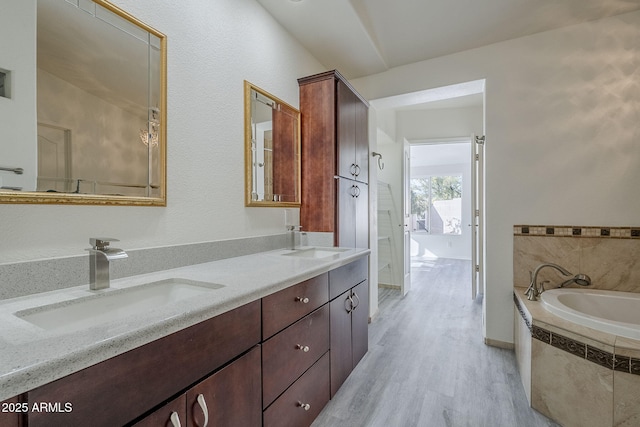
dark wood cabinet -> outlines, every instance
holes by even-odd
[[[299,79],[302,140],[302,201],[300,213],[301,225],[304,231],[333,232],[335,246],[368,248],[368,177],[369,159],[368,136],[368,104],[336,70]],[[352,225],[359,224],[360,232],[354,233]],[[361,232],[366,228],[366,233]]]
[[[104,426],[125,425],[203,378],[260,342],[261,332],[260,301],[255,301],[100,363],[35,389],[27,393],[28,402],[51,402],[72,403],[72,410],[68,412],[28,412],[28,425],[32,427],[57,425],[74,426]]]
[[[347,265],[331,272],[330,277],[330,294],[332,298],[330,305],[330,334],[331,390],[331,397],[333,397],[343,383],[368,350],[368,317],[369,286],[366,274],[366,258]]]

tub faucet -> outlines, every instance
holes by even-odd
[[[572,274],[568,271],[562,267],[556,264],[550,263],[543,263],[535,268],[534,272],[530,273],[531,277],[531,281],[525,293],[529,301],[537,301],[537,297],[544,292],[544,283],[548,283],[548,281],[543,281],[538,286],[537,281],[538,272],[545,267],[551,267],[559,271],[565,276],[571,276]]]
[[[117,239],[109,238],[90,238],[90,243],[93,248],[87,249],[89,251],[90,277],[90,290],[98,290],[110,287],[110,261],[114,260],[127,258],[128,254],[124,250],[116,248],[110,248],[109,243],[118,241]]]

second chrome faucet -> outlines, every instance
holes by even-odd
[[[117,243],[118,239],[108,238],[90,238],[90,242],[92,248],[87,249],[89,252],[90,290],[98,290],[110,287],[110,261],[127,258],[128,254],[123,250],[118,248],[110,248],[109,245],[112,241]]]

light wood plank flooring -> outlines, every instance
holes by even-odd
[[[376,426],[477,427],[532,427],[557,425],[529,407],[520,380],[513,351],[496,348],[484,345],[481,332],[482,312],[482,301],[472,301],[470,294],[470,261],[439,259],[435,261],[414,261],[412,272],[412,291],[403,299],[398,290],[380,289],[380,312],[369,327],[369,351],[333,399],[314,422],[313,427],[335,426],[346,427]]]

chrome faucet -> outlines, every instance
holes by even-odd
[[[93,247],[87,250],[89,251],[90,277],[90,290],[98,290],[110,287],[110,261],[114,260],[127,258],[128,254],[124,250],[116,248],[110,248],[109,243],[118,241],[117,239],[109,238],[90,238],[90,243]]]
[[[544,292],[544,283],[547,283],[549,281],[542,281],[539,285],[536,283],[538,274],[542,268],[547,267],[551,267],[561,272],[564,276],[568,276],[572,275],[571,273],[562,267],[556,264],[550,263],[543,263],[535,268],[534,272],[530,273],[531,277],[531,281],[525,293],[527,296],[528,300],[537,301],[537,297]]]
[[[289,246],[288,244],[288,249],[293,250],[295,250],[296,246],[296,233],[300,231],[301,230],[301,226],[292,225],[288,225],[286,228],[287,230],[288,238]]]

